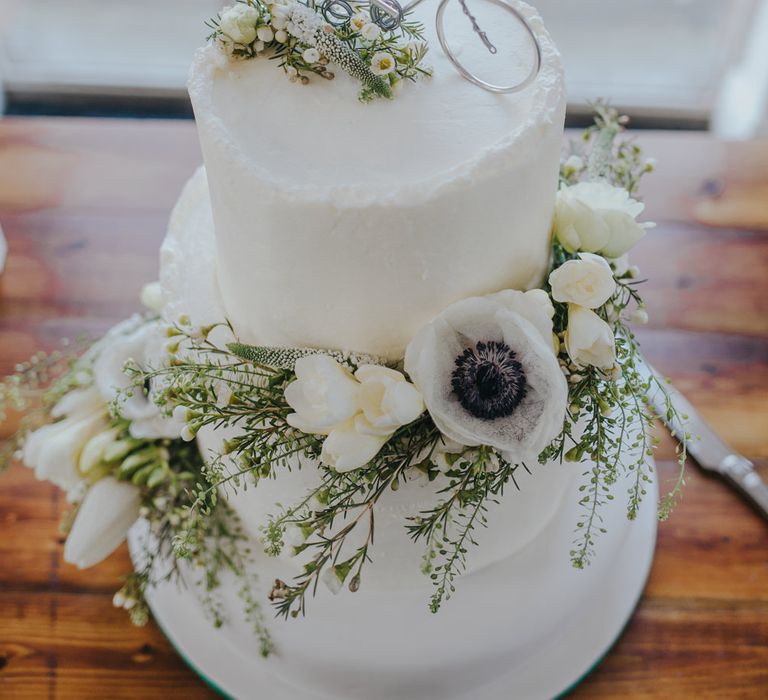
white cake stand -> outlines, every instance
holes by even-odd
[[[541,611],[562,616],[555,633],[542,636],[531,630],[531,643],[524,654],[509,659],[507,672],[463,696],[472,700],[545,700],[561,695],[578,683],[598,664],[619,637],[637,605],[649,573],[655,547],[657,486],[654,479],[636,521],[627,522],[622,506],[607,508],[604,514],[608,542],[598,541],[597,555],[592,565],[581,571],[574,570],[566,556],[576,512],[575,506],[566,506],[562,515],[543,536],[558,544],[556,557],[542,555],[541,549],[553,549],[548,542],[513,558],[517,567],[525,566],[531,581],[525,602],[526,611],[541,606]],[[250,642],[237,620],[218,629],[213,628],[193,590],[181,589],[174,584],[165,584],[153,590],[147,597],[155,619],[182,658],[213,688],[223,695],[241,700],[328,700],[331,696],[300,682],[279,659],[261,659],[255,635]],[[482,596],[484,584],[481,573],[458,581],[460,588],[466,586],[475,600],[487,600],[493,596]],[[578,587],[582,592],[579,606],[575,608],[556,592]],[[140,557],[138,543],[142,533],[136,529],[128,536],[133,559]],[[532,567],[546,559],[548,568],[546,580],[536,582]],[[275,627],[293,623],[275,619],[271,624]],[[567,503],[577,503],[576,492],[567,496]],[[366,696],[363,700],[379,700],[373,696]],[[410,696],[402,700],[421,700]],[[600,551],[604,543],[608,552]],[[540,589],[541,600],[535,599]]]

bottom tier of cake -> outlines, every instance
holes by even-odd
[[[589,671],[619,635],[643,589],[652,560],[656,533],[656,487],[650,488],[636,521],[629,522],[620,498],[607,504],[602,512],[605,533],[598,538],[598,552],[590,567],[576,571],[570,561],[574,525],[582,513],[575,484],[561,511],[535,540],[514,556],[458,580],[455,596],[436,614],[429,613],[424,589],[382,593],[361,591],[333,596],[326,590],[311,601],[306,618],[269,621],[277,652],[267,660],[260,657],[258,639],[242,620],[236,585],[223,588],[223,601],[228,613],[227,625],[214,631],[193,589],[179,591],[172,583],[151,592],[150,601],[155,617],[180,652],[201,675],[231,697],[279,700],[442,700],[468,698],[475,700],[541,700],[559,695]],[[266,588],[274,577],[291,575],[284,563],[263,557],[258,562],[258,573]],[[142,529],[139,525],[130,536],[136,552]]]

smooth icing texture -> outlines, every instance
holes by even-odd
[[[534,10],[520,3],[542,45],[543,67],[535,82],[519,94],[492,95],[460,77],[441,51],[434,31],[434,8],[424,4],[416,13],[426,25],[434,76],[423,82],[401,86],[393,100],[361,104],[355,99],[360,85],[337,70],[335,81],[315,80],[307,86],[291,85],[275,63],[261,58],[218,68],[209,46],[196,53],[189,84],[210,184],[220,287],[226,313],[243,340],[265,344],[341,348],[398,358],[416,330],[453,301],[510,287],[522,289],[540,284],[547,265],[551,217],[556,187],[565,105],[560,57]],[[520,30],[520,60],[523,64],[532,50]]]

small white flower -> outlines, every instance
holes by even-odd
[[[559,302],[576,304],[593,309],[600,307],[608,301],[614,293],[616,285],[612,270],[607,261],[601,256],[589,253],[582,253],[579,260],[569,260],[551,273],[549,279],[552,290],[552,297]]]
[[[575,154],[568,157],[564,164],[565,169],[575,171],[577,172],[583,169],[585,166],[583,159]]]
[[[64,559],[82,569],[90,567],[102,561],[121,544],[132,524],[138,519],[141,498],[139,489],[132,484],[118,481],[112,477],[106,477],[96,482],[88,491],[78,510],[74,523],[66,542],[64,552]]]
[[[310,47],[305,50],[302,55],[303,60],[308,64],[312,64],[317,63],[320,59],[320,54],[318,50],[314,47]]]
[[[275,40],[280,43],[286,43],[288,40],[288,35],[285,29],[278,29],[275,33]]]
[[[114,607],[119,608],[123,608],[126,601],[126,599],[122,592],[118,591],[118,592],[114,594],[112,602]]]
[[[629,320],[634,323],[644,325],[648,323],[649,319],[648,313],[644,308],[638,307],[629,314]]]
[[[395,70],[396,65],[394,57],[390,54],[386,52],[378,52],[372,57],[371,66],[371,71],[376,75],[382,76],[391,73]]]
[[[219,24],[220,30],[235,42],[246,45],[251,43],[256,39],[257,33],[256,26],[260,18],[259,12],[254,7],[241,3],[227,7],[222,10]]]
[[[615,187],[603,181],[593,182],[584,182],[568,187],[561,188],[557,196],[554,220],[554,232],[563,247],[570,252],[581,251],[599,253],[608,258],[617,258],[624,254],[645,236],[645,229],[654,226],[650,223],[638,224],[635,218],[645,209],[643,204],[631,198],[626,189]]]
[[[508,290],[494,295],[465,299],[450,306],[417,333],[406,350],[405,369],[421,392],[430,415],[441,432],[456,443],[468,446],[486,445],[500,449],[511,462],[532,461],[562,431],[567,405],[567,384],[555,355],[552,340],[552,306],[546,293],[541,290],[526,292]]]
[[[362,27],[361,34],[363,38],[369,41],[375,41],[381,34],[381,30],[379,26],[373,22],[369,22]]]
[[[140,297],[141,303],[150,310],[160,314],[163,309],[163,297],[160,282],[153,282],[145,285],[142,289]]]
[[[265,43],[271,42],[274,38],[274,33],[273,29],[267,26],[262,26],[257,29],[257,36],[259,40]]]
[[[317,354],[300,358],[296,363],[295,370],[297,379],[286,387],[285,396],[288,403],[295,411],[287,417],[288,423],[302,432],[316,434],[327,434],[335,427],[353,417],[358,410],[358,398],[359,384],[349,372],[333,359],[325,355]]]
[[[344,581],[336,566],[330,566],[325,570],[321,576],[321,580],[334,595],[339,593],[343,585]]]
[[[366,26],[366,25],[370,23],[370,19],[365,13],[359,12],[352,16],[349,22],[350,27],[356,32],[361,33]]]
[[[571,303],[568,314],[568,324],[565,336],[567,352],[575,364],[579,366],[592,366],[605,370],[612,368],[616,362],[615,339],[613,331],[609,325],[595,313],[588,309]]]

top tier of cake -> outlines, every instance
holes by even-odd
[[[399,86],[394,99],[362,104],[356,100],[360,85],[338,69],[332,82],[317,78],[308,85],[290,84],[276,62],[263,58],[220,65],[211,46],[197,52],[189,84],[210,186],[216,234],[219,283],[227,315],[243,340],[262,344],[340,348],[398,358],[415,331],[452,301],[505,288],[526,288],[540,284],[547,263],[549,230],[556,186],[564,113],[564,93],[560,58],[539,17],[527,5],[519,4],[541,43],[543,66],[535,82],[520,93],[501,95],[488,92],[461,78],[440,49],[434,26],[434,7],[423,4],[415,14],[427,27],[433,78]],[[521,63],[530,59],[531,47],[522,29],[519,33]],[[446,19],[467,21],[460,13]]]

